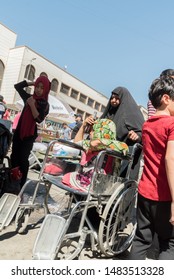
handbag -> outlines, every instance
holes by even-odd
[[[22,176],[22,174],[19,169],[19,167],[16,167],[12,169],[10,167],[6,167],[3,165],[0,169],[0,198],[4,193],[8,193],[17,194],[19,193],[21,188],[20,185],[21,180]]]

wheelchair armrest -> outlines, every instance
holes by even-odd
[[[137,150],[142,150],[143,147],[142,144],[138,143],[135,143],[133,146],[133,150],[134,154]]]
[[[124,154],[117,151],[113,151],[112,149],[106,149],[105,152],[106,154],[111,156],[116,157],[122,160],[131,160],[132,159],[132,155],[130,154],[124,155]]]
[[[144,148],[143,147],[143,145],[139,143],[136,143],[135,146],[140,149]]]
[[[143,146],[139,143],[135,143],[132,147],[132,151],[130,152],[126,155],[124,155],[124,154],[117,151],[113,151],[112,149],[108,149],[108,148],[105,150],[106,154],[110,155],[114,157],[120,158],[122,160],[126,160],[128,161],[133,160],[134,157],[137,151],[142,150]]]
[[[143,146],[139,143],[135,143],[132,147],[133,148],[131,152],[127,152],[129,153],[126,155],[122,155],[124,154],[116,151],[111,150],[113,149],[106,149],[107,153],[109,153],[109,154],[120,158],[124,160],[130,160],[134,157],[135,153],[139,150],[142,150]]]
[[[65,145],[79,150],[83,150],[84,151],[83,147],[79,145],[76,143],[72,142],[68,140],[62,139],[57,139],[57,142],[63,145]]]
[[[127,160],[127,161],[131,162],[133,159],[132,155],[125,155],[122,153],[115,151],[111,150],[113,149],[107,149],[100,151],[97,156],[96,159],[94,166],[94,171],[98,173],[100,168],[100,162],[102,162],[105,156],[106,155],[116,158],[123,160]]]

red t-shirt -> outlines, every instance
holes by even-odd
[[[171,197],[170,190],[168,184],[165,166],[165,158],[167,143],[168,141],[173,140],[174,142],[174,116],[169,116],[163,115],[161,116],[153,116],[145,122],[143,126],[142,137],[143,145],[144,161],[144,165],[143,174],[138,187],[138,192],[146,198],[157,201],[171,201]]]

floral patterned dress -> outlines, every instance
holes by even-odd
[[[125,156],[128,152],[128,145],[123,142],[116,140],[116,128],[115,124],[112,120],[106,119],[98,119],[93,126],[93,134],[92,139],[88,140],[83,140],[76,143],[80,145],[85,149],[85,151],[82,156],[80,164],[81,164],[81,169],[77,172],[78,171],[68,173],[64,175],[62,179],[62,183],[69,186],[83,191],[85,187],[86,191],[90,186],[92,176],[94,167],[95,160],[98,153],[102,150],[109,149],[119,152]],[[113,165],[113,161],[114,161],[113,157],[107,157],[105,164],[101,172],[107,174],[112,172]],[[90,142],[93,140],[100,140],[100,144],[95,148],[91,149]]]

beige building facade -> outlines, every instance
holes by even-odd
[[[61,68],[27,46],[16,46],[17,35],[12,31],[2,24],[0,22],[0,94],[3,95],[8,107],[15,109],[15,103],[20,98],[14,87],[15,84],[25,79],[32,81],[41,75],[46,75],[51,82],[51,94],[62,99],[68,103],[75,113],[79,113],[83,115],[84,118],[92,114],[97,110],[97,116],[100,117],[108,101],[108,98],[102,94],[81,81],[66,71],[66,69]]]

